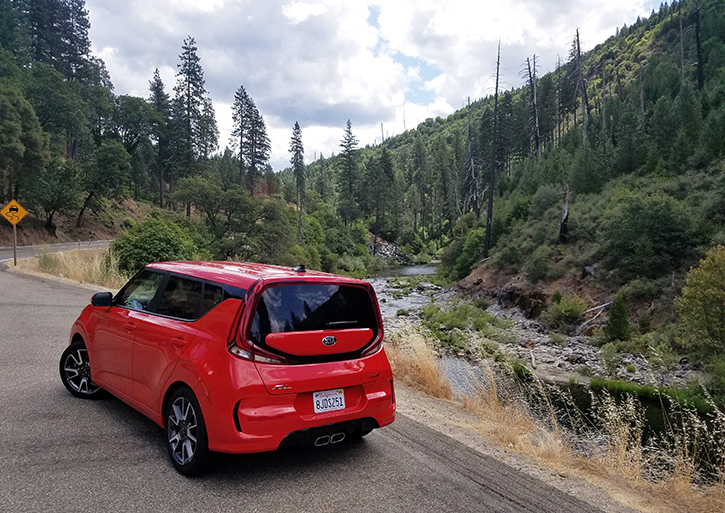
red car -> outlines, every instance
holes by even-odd
[[[114,296],[108,292],[95,294],[72,327],[69,346],[60,359],[60,375],[65,386],[75,397],[94,398],[106,390],[165,428],[169,457],[178,471],[189,476],[202,470],[209,451],[233,453],[259,452],[308,443],[320,446],[359,436],[393,422],[396,410],[392,372],[383,347],[383,327],[376,297],[370,283],[323,273],[265,265],[222,262],[168,262],[149,264]]]

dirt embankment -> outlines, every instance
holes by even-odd
[[[49,230],[45,227],[46,223],[44,217],[36,217],[32,214],[28,214],[17,226],[18,246],[24,246],[94,240],[106,240],[115,239],[122,230],[124,220],[128,218],[138,222],[146,218],[154,207],[138,203],[130,199],[116,205],[111,205],[103,212],[86,211],[83,220],[83,224],[80,228],[76,227],[77,215],[58,215],[54,216],[55,231]],[[13,246],[13,230],[11,224],[0,218],[0,247]]]

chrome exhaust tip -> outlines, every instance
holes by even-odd
[[[331,439],[329,435],[324,435],[319,437],[315,440],[314,445],[318,447],[323,446],[329,444]]]
[[[343,441],[345,438],[345,433],[337,433],[333,435],[332,435],[330,439],[330,443],[337,443]]]

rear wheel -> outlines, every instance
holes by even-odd
[[[173,465],[181,473],[189,476],[201,473],[208,459],[208,442],[205,424],[200,406],[193,392],[187,388],[181,388],[175,392],[169,401],[165,416],[166,422],[167,446],[169,456]]]
[[[59,369],[62,381],[69,392],[76,397],[89,399],[100,397],[103,390],[91,381],[90,364],[87,351],[84,342],[77,340],[66,348],[61,357]]]

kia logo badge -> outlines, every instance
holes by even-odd
[[[333,336],[327,336],[322,339],[322,343],[326,346],[332,346],[336,344],[337,343],[337,339]]]

